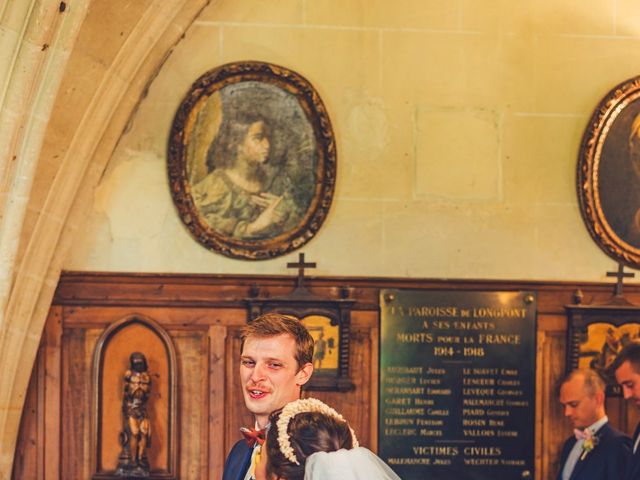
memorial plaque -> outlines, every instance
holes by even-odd
[[[534,478],[535,376],[536,298],[533,292],[427,291],[382,290],[380,301],[382,308],[380,363],[379,454],[404,480],[504,480]]]

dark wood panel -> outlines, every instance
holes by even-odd
[[[209,348],[209,386],[208,391],[209,413],[209,429],[207,438],[209,455],[208,459],[209,463],[209,480],[219,479],[227,452],[225,448],[225,413],[227,393],[225,378],[226,370],[226,348],[228,332],[227,327],[216,325],[210,327],[208,332]]]
[[[181,454],[179,458],[179,478],[187,480],[201,480],[207,478],[208,464],[208,454],[207,450],[209,413],[208,408],[208,336],[206,331],[170,331],[176,350],[179,370],[178,379],[179,410],[185,413],[179,416],[180,427],[179,450]]]
[[[250,297],[251,289],[256,286],[273,296],[287,294],[295,287],[295,279],[290,276],[206,275],[89,273],[64,272],[57,288],[53,303],[63,305],[115,305],[142,306],[208,306],[224,308],[241,305],[243,300]],[[564,314],[563,306],[574,302],[574,293],[580,288],[585,303],[605,302],[614,292],[614,283],[488,280],[422,279],[341,277],[307,277],[304,284],[318,294],[339,299],[343,287],[349,287],[351,297],[357,300],[355,308],[365,310],[377,310],[379,289],[384,288],[398,288],[415,289],[534,290],[538,292],[538,313],[543,314]],[[640,305],[640,283],[625,284],[626,295]]]
[[[225,458],[233,445],[240,439],[240,427],[253,427],[254,423],[253,417],[244,405],[242,390],[242,386],[239,380],[239,370],[240,348],[241,344],[239,328],[229,328],[226,340],[227,349],[226,354],[225,405],[225,436],[224,441],[225,447],[224,452]]]
[[[206,331],[210,325],[233,325],[240,326],[246,324],[246,311],[243,307],[223,308],[209,306],[205,307],[180,307],[168,306],[160,307],[136,306],[111,306],[94,305],[90,306],[63,306],[64,327],[105,328],[112,323],[133,314],[132,312],[144,315],[154,319],[166,326],[175,329],[179,328],[188,329],[199,328]]]
[[[22,422],[13,478],[61,479],[90,477],[91,453],[91,361],[97,338],[111,324],[133,314],[147,315],[167,329],[176,346],[179,370],[180,478],[220,478],[225,455],[239,437],[239,427],[253,424],[252,416],[245,408],[238,379],[240,347],[239,330],[246,323],[247,313],[244,302],[256,284],[264,295],[274,296],[289,293],[294,286],[292,277],[276,276],[152,275],[64,273],[57,290],[30,385]],[[375,449],[377,441],[379,308],[378,297],[380,288],[504,290],[535,290],[538,295],[538,324],[536,438],[536,479],[553,478],[557,467],[559,448],[570,430],[556,397],[555,384],[564,372],[564,355],[567,324],[564,305],[573,303],[574,292],[581,288],[585,303],[604,301],[613,293],[613,285],[599,283],[489,281],[380,278],[312,277],[305,283],[317,294],[339,299],[345,285],[356,302],[352,318],[350,374],[356,389],[350,392],[306,392],[329,403],[351,421],[362,443]],[[636,407],[618,399],[607,403],[613,423],[631,431],[639,416]],[[640,283],[625,287],[630,299],[640,304]]]
[[[565,374],[565,340],[566,336],[564,332],[553,331],[544,333],[540,339],[543,343],[539,349],[538,368],[542,370],[540,375],[542,384],[537,387],[542,391],[540,397],[542,402],[540,410],[542,421],[541,443],[540,447],[542,459],[541,468],[541,478],[553,478],[557,475],[560,452],[564,441],[572,431],[570,424],[565,420],[562,407],[558,401],[556,389],[559,381]]]
[[[38,480],[42,479],[42,464],[41,457],[43,453],[42,449],[44,440],[41,432],[38,428],[39,417],[38,402],[38,381],[42,374],[42,362],[43,356],[41,347],[30,380],[22,417],[15,455],[12,476],[12,480],[16,480],[31,479]]]
[[[91,461],[90,452],[91,418],[91,377],[92,337],[97,338],[98,332],[81,329],[69,329],[64,332],[62,348],[62,402],[61,429],[62,433],[60,457],[61,461],[61,478],[90,478]]]

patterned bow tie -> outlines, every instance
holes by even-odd
[[[260,445],[264,445],[266,429],[260,429],[256,430],[255,428],[249,428],[241,427],[240,430],[244,437],[249,447],[255,447],[256,442]]]
[[[576,440],[585,440],[593,436],[589,429],[580,430],[578,429],[574,429],[574,433]]]

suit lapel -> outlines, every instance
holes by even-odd
[[[583,457],[584,453],[584,450],[582,450],[579,457],[577,462],[574,467],[574,468],[570,477],[570,480],[575,480],[577,477],[579,473],[588,462],[589,458],[589,455],[593,452],[589,452],[585,457]]]
[[[633,448],[638,437],[639,434],[640,436],[640,424],[639,422],[637,426],[632,437],[632,451],[633,453]],[[639,451],[640,449],[640,448],[638,449]]]
[[[638,451],[634,454],[633,454],[628,464],[625,474],[625,480],[632,480],[640,478],[640,451]]]
[[[596,438],[593,450],[585,454],[583,449],[570,477],[570,480],[575,480],[580,472],[585,466],[596,452],[597,446],[600,442],[605,441],[610,429],[608,422],[595,433],[595,438]]]
[[[246,442],[243,440],[236,443],[232,449],[225,463],[222,480],[244,480],[245,475],[250,465],[252,450],[251,448],[247,446]]]
[[[640,478],[640,447],[632,455],[626,469],[625,474],[625,480],[632,480],[636,478]],[[636,428],[634,434],[632,438],[632,450],[637,439],[640,434],[640,422]]]
[[[242,463],[242,467],[240,471],[240,475],[238,476],[238,480],[244,480],[246,473],[249,469],[251,464],[251,460],[253,451],[253,448],[249,448],[245,455],[244,459]]]
[[[574,435],[566,441],[563,447],[560,458],[560,463],[559,461],[560,468],[557,476],[557,480],[562,480],[562,475],[566,461],[573,447],[576,442]]]

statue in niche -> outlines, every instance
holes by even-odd
[[[146,406],[151,389],[151,379],[147,371],[147,361],[145,355],[139,352],[133,352],[130,356],[130,369],[124,374],[124,385],[122,406],[123,418],[123,429],[120,435],[120,442],[122,447],[116,472],[116,476],[131,478],[142,478],[149,477],[150,468],[146,451],[151,444],[151,426]]]

